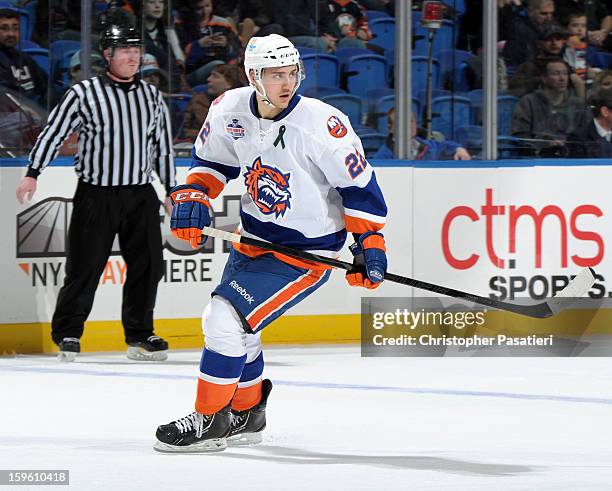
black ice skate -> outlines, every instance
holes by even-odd
[[[262,439],[262,433],[266,426],[266,421],[265,412],[267,400],[272,388],[272,384],[270,380],[266,379],[262,381],[262,399],[257,405],[247,410],[241,411],[231,411],[231,430],[227,440],[228,446],[238,446],[251,445],[261,443]]]
[[[159,336],[153,335],[148,337],[146,341],[128,343],[127,356],[130,359],[140,361],[163,361],[167,359],[168,343]]]
[[[58,346],[60,351],[58,356],[58,360],[64,362],[73,362],[80,351],[80,341],[78,338],[66,337],[60,342]]]
[[[205,415],[194,412],[178,420],[158,427],[156,433],[157,441],[154,446],[155,450],[162,452],[218,452],[227,448],[226,437],[230,431],[230,407],[229,405],[212,415]]]

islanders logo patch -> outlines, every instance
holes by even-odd
[[[255,204],[261,212],[267,215],[275,214],[276,217],[283,216],[290,206],[290,202],[291,194],[289,190],[289,185],[290,173],[284,174],[275,167],[262,164],[261,157],[258,157],[244,174],[246,187],[250,196]]]
[[[335,138],[340,138],[344,137],[347,133],[347,129],[346,127],[337,116],[334,115],[329,118],[327,122],[327,128],[330,135]]]
[[[235,140],[245,137],[245,131],[244,127],[240,124],[238,119],[233,119],[227,124],[226,129],[227,133]]]

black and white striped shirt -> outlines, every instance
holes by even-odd
[[[172,137],[168,111],[161,94],[155,87],[138,79],[131,83],[117,83],[103,75],[82,81],[70,88],[61,101],[51,112],[47,126],[43,130],[30,154],[30,163],[27,175],[35,178],[55,158],[62,144],[74,130],[78,133],[78,152],[75,158],[75,170],[81,180],[92,185],[105,186],[143,185],[153,181],[152,171],[156,172],[167,190],[175,185],[175,167],[172,152]]]

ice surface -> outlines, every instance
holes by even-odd
[[[167,455],[152,451],[156,426],[189,414],[193,406],[200,353],[195,351],[171,352],[167,363],[130,362],[123,354],[82,354],[74,364],[59,364],[52,355],[0,357],[0,469],[70,469],[70,487],[17,487],[9,489],[135,490],[157,491],[242,489],[251,490],[527,490],[612,490],[612,358],[361,358],[358,346],[325,347],[265,348],[266,375],[275,384],[267,406],[268,425],[262,445],[205,455]]]

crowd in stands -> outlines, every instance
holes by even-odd
[[[97,0],[93,0],[92,47],[97,46],[99,32],[107,22],[129,22],[141,30],[145,47],[141,76],[161,90],[171,110],[175,143],[189,143],[197,134],[213,100],[226,90],[247,85],[242,66],[244,49],[250,37],[275,33],[289,37],[301,52],[307,77],[298,90],[302,95],[317,97],[343,110],[362,139],[367,155],[393,157],[393,127],[395,44],[395,0],[171,0]],[[561,156],[578,155],[570,139],[581,136],[602,111],[595,112],[593,101],[612,86],[612,13],[604,0],[497,0],[499,23],[498,63],[499,135],[508,156]],[[426,144],[416,139],[414,158],[449,159],[477,157],[482,147],[482,0],[445,0],[443,26],[435,32],[433,47],[431,121],[425,121],[428,39],[426,29],[419,24],[422,1],[413,0],[412,106],[418,131],[428,125]],[[81,0],[0,0],[0,84],[32,103],[48,110],[56,104],[69,86],[80,80]],[[104,70],[104,64],[98,52],[91,55],[93,75]],[[417,151],[427,144],[428,152]]]

